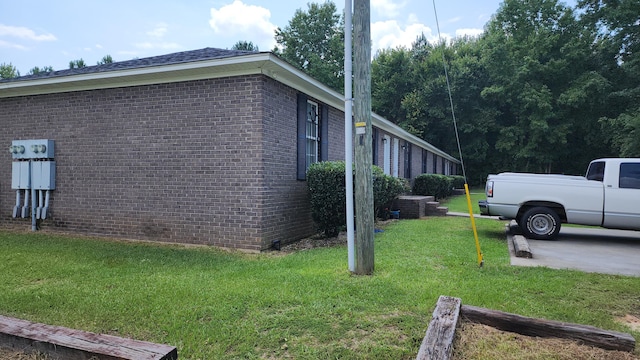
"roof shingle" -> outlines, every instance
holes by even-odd
[[[232,50],[213,48],[205,48],[203,49],[193,50],[150,57],[99,65],[90,66],[79,68],[60,70],[32,75],[28,75],[9,79],[0,79],[1,82],[27,81],[37,79],[60,77],[74,75],[97,73],[148,67],[200,61],[233,57],[254,54],[256,53],[252,51]]]

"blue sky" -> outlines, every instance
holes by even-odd
[[[172,0],[141,1],[135,0],[55,0],[24,0],[16,1],[2,0],[0,4],[0,63],[11,63],[25,76],[33,66],[51,66],[57,70],[68,68],[69,61],[82,58],[88,65],[93,65],[108,53],[115,62],[207,47],[230,48],[239,40],[253,41],[263,51],[271,50],[275,44],[274,28],[287,26],[297,9],[307,10],[309,2],[321,3],[325,0]],[[437,30],[432,0],[371,0],[372,43],[374,54],[377,49],[407,46],[422,32],[431,40],[437,39]],[[498,10],[501,0],[436,0],[440,29],[444,37],[480,33],[488,20]],[[334,0],[338,10],[343,11],[345,2],[341,0]]]

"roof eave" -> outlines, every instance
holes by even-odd
[[[153,66],[139,68],[109,71],[47,78],[0,83],[0,98],[78,91],[146,85],[234,76],[260,73],[261,65],[270,58],[268,53],[258,53],[250,55],[173,64]]]
[[[263,52],[252,54],[225,58],[137,68],[38,79],[0,83],[0,98],[47,94],[156,84],[198,80],[256,74],[263,74],[297,90],[305,93],[324,103],[341,111],[345,110],[344,95],[332,89],[301,71],[270,52]],[[377,114],[372,113],[372,124],[385,132],[410,141],[454,163],[461,162],[425,141],[400,128]]]

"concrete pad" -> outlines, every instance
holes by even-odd
[[[557,240],[548,241],[527,239],[533,258],[516,258],[511,236],[519,231],[516,225],[507,225],[507,234],[511,258],[511,264],[517,266],[544,266],[556,269],[573,269],[582,271],[608,274],[634,276],[640,277],[640,231],[613,230],[598,228],[579,228],[563,226]]]

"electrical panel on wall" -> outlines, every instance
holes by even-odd
[[[54,159],[54,140],[14,140],[9,149],[13,159]]]
[[[56,164],[54,158],[55,140],[41,139],[39,140],[14,140],[9,148],[13,160],[12,165],[12,189],[16,190],[16,204],[13,210],[13,217],[28,217],[31,213],[33,230],[36,230],[36,219],[46,219],[48,213],[50,198],[50,191],[55,189]],[[24,202],[21,201],[22,192],[24,189]],[[31,204],[29,199],[31,196]]]

